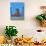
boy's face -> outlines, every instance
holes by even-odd
[[[19,14],[19,11],[16,11],[16,14]]]
[[[46,6],[41,6],[40,8],[45,15],[46,13]]]
[[[45,15],[46,13],[46,8],[42,8],[42,11]]]

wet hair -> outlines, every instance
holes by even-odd
[[[17,11],[19,11],[18,7],[16,10]]]

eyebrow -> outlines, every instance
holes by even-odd
[[[43,9],[46,9],[46,6],[42,6],[39,8]]]

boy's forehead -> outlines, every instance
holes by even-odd
[[[40,6],[40,9],[46,9],[46,6]]]

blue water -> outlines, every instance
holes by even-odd
[[[24,3],[18,2],[11,2],[10,5],[10,13],[13,15],[16,11],[16,9],[19,9],[20,11],[21,16],[24,16]]]

